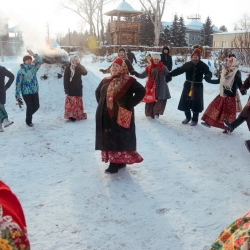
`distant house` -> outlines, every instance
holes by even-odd
[[[188,22],[185,22],[186,32],[186,43],[191,46],[195,44],[200,44],[201,40],[201,31],[204,23],[203,23],[198,20],[192,20]],[[172,22],[162,22],[162,25],[164,28],[169,27],[169,29],[172,24]],[[214,25],[213,29],[215,33],[217,33],[222,32],[215,26]]]
[[[215,33],[211,36],[213,36],[213,47],[218,48],[223,48],[236,47],[234,41],[236,37],[247,33],[250,34],[250,31],[243,30],[239,30],[237,31],[229,32]]]

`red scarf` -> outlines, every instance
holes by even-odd
[[[155,79],[153,75],[151,74],[151,70],[156,68],[158,72],[163,73],[162,68],[164,64],[161,62],[160,62],[157,64],[154,63],[152,57],[150,60],[150,65],[149,65],[146,67],[146,71],[148,75],[148,79],[146,83],[146,94],[148,94],[154,86],[155,84]]]

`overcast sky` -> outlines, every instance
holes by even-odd
[[[24,1],[16,0],[1,0],[1,10],[6,13],[7,13],[10,19],[9,22],[11,26],[21,21],[25,25],[30,25],[31,29],[41,30],[41,32],[46,31],[46,24],[50,23],[50,31],[51,35],[62,32],[65,33],[69,30],[79,30],[79,18],[74,13],[59,7],[59,0],[22,0]],[[234,28],[234,23],[238,21],[245,12],[250,14],[249,5],[249,0],[238,0],[237,2],[230,0],[212,0],[208,1],[200,0],[173,0],[171,1],[167,0],[166,10],[162,19],[162,21],[172,21],[175,13],[179,16],[183,16],[184,20],[187,20],[187,16],[194,14],[202,15],[200,20],[204,22],[209,15],[213,24],[219,28],[220,26],[224,25],[230,30]],[[104,11],[111,10],[120,4],[122,0],[117,1],[104,7]],[[131,0],[126,0],[130,5],[136,9],[140,10],[141,9],[139,1]]]

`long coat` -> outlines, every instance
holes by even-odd
[[[6,102],[6,90],[10,87],[14,80],[14,75],[4,67],[0,66],[0,104],[5,104]],[[5,77],[8,77],[9,79],[7,83],[5,85]]]
[[[244,118],[246,121],[250,132],[250,105],[248,106],[247,104],[243,109],[241,113],[240,112],[240,116]],[[244,82],[244,83],[241,88],[241,90],[248,90],[250,87],[250,73],[248,77]],[[249,96],[248,103],[246,104],[250,103],[250,98]]]
[[[167,65],[168,70],[171,71],[172,69],[172,58],[169,54],[169,47],[165,46],[164,46],[162,50],[161,59],[161,60],[166,67]],[[168,50],[168,53],[166,54],[165,55],[164,50]]]
[[[143,86],[134,79],[135,78],[130,77],[134,81],[127,91],[118,101],[120,106],[127,109],[132,111],[132,117],[131,121],[130,128],[126,129],[117,124],[118,103],[116,101],[114,104],[114,114],[113,119],[109,117],[106,101],[107,90],[111,80],[107,82],[101,81],[95,92],[98,104],[96,112],[96,135],[95,148],[96,150],[113,151],[132,151],[136,150],[136,139],[134,117],[134,108],[143,98],[145,94],[145,90]]]
[[[184,73],[186,74],[186,80],[184,83],[184,85],[180,100],[179,102],[178,109],[182,111],[190,111],[190,109],[194,112],[198,112],[198,113],[202,112],[204,108],[203,93],[203,82],[202,84],[203,77],[205,74],[205,79],[211,79],[212,75],[212,74],[209,69],[209,68],[204,62],[200,61],[195,65],[192,61],[190,61],[177,68],[168,74],[171,76],[177,76]],[[189,95],[189,94],[192,88],[192,95],[190,98]]]
[[[69,96],[78,96],[82,97],[83,93],[82,90],[83,88],[81,76],[83,75],[87,75],[87,71],[85,68],[85,67],[80,64],[77,64],[79,65],[75,67],[75,72],[71,82],[70,81],[71,70],[70,69],[71,64],[70,64],[65,68],[64,77],[64,86],[65,94],[67,94]]]
[[[153,68],[158,71],[156,72],[155,77],[156,89],[155,96],[157,100],[163,100],[170,99],[171,97],[167,82],[166,83],[165,76],[170,72],[164,64],[162,67],[162,74],[157,68]],[[143,78],[141,79],[148,77],[148,74],[147,70],[146,70],[141,73],[138,73],[136,76],[139,78]]]

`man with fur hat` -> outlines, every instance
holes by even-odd
[[[202,81],[204,75],[206,80],[210,80],[212,76],[211,72],[206,64],[200,60],[201,58],[201,54],[203,49],[201,45],[196,45],[192,48],[194,49],[191,55],[191,61],[186,63],[169,73],[169,77],[177,76],[184,73],[186,74],[186,79],[181,96],[178,107],[178,109],[185,112],[186,119],[182,121],[182,124],[188,124],[191,120],[191,126],[197,125],[198,121],[199,113],[202,112],[204,107],[203,102],[203,85]],[[192,110],[193,114],[192,116],[190,110]]]
[[[20,102],[21,98],[21,93],[27,107],[26,114],[26,124],[31,127],[33,127],[32,118],[33,114],[39,109],[39,97],[38,93],[39,87],[36,74],[40,67],[42,63],[42,59],[36,54],[34,54],[31,50],[27,50],[27,51],[29,55],[24,56],[23,59],[23,64],[21,64],[21,69],[18,71],[16,81],[16,92],[15,96],[17,101]],[[32,57],[34,57],[35,61],[33,65],[32,63]]]
[[[135,70],[134,69],[130,61],[127,57],[126,52],[124,48],[120,48],[118,51],[118,57],[122,59],[126,64],[128,69],[128,72],[132,75],[134,75]],[[110,68],[108,68],[104,70],[105,69],[103,69],[98,70],[100,71],[104,74],[110,73],[111,66],[108,67]]]

